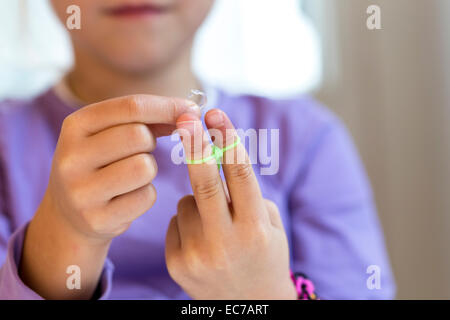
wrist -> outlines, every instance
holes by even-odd
[[[258,290],[252,293],[243,299],[258,300],[297,300],[298,296],[294,283],[288,278],[286,279],[276,279],[274,285],[265,287],[264,290]]]
[[[294,283],[290,280],[292,279],[288,279],[285,284],[282,291],[282,296],[278,299],[285,300],[297,300],[298,298],[298,294],[295,287]]]
[[[110,241],[96,241],[77,232],[56,214],[46,210],[46,205],[41,205],[26,231],[19,271],[19,275],[24,283],[43,297],[49,299],[91,299],[97,287],[109,249]],[[68,277],[68,267],[74,265],[80,268],[81,274],[81,290],[69,290],[66,284]]]

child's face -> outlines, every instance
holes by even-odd
[[[132,73],[143,73],[154,70],[172,60],[182,52],[189,48],[196,31],[209,12],[214,0],[75,0],[51,0],[55,11],[65,26],[70,14],[66,13],[67,8],[74,3],[81,8],[81,29],[71,31],[72,41],[76,52],[81,52],[91,58],[99,59],[111,67]],[[156,6],[160,10],[152,10],[151,6]]]

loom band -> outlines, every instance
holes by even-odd
[[[196,160],[191,160],[186,158],[186,162],[191,165],[196,164],[203,164],[215,159],[218,166],[219,171],[220,169],[223,156],[224,153],[235,148],[239,145],[241,141],[239,136],[237,136],[236,141],[232,144],[224,148],[220,148],[214,145],[212,147],[212,154],[208,157],[202,159]]]
[[[223,157],[223,153],[224,153],[230,150],[235,148],[240,144],[241,140],[239,136],[236,136],[236,139],[234,143],[220,150],[222,151],[222,155]]]
[[[186,159],[187,164],[203,164],[208,162],[214,159],[217,159],[217,153],[219,152],[215,150],[217,150],[215,146],[212,146],[212,154],[208,157],[202,159],[196,160],[194,160]]]

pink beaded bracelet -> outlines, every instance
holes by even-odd
[[[308,279],[304,274],[300,273],[295,273],[295,274],[291,271],[290,273],[292,281],[294,282],[298,296],[298,300],[318,300],[317,296],[315,292],[315,288],[311,280]]]

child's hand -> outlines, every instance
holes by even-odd
[[[289,256],[287,240],[276,205],[262,197],[256,178],[243,145],[240,144],[235,148],[224,153],[223,167],[227,186],[223,184],[215,163],[188,165],[194,196],[187,196],[179,202],[177,215],[171,220],[166,239],[166,259],[169,272],[173,279],[194,299],[296,299],[296,292],[289,273]],[[199,160],[209,155],[206,150],[210,149],[209,143],[204,137],[201,121],[195,116],[186,114],[177,119],[177,126],[183,141],[187,157],[191,160]],[[221,110],[212,110],[204,118],[209,129],[216,128],[221,135],[216,136],[214,142],[220,148],[234,144],[236,133],[230,121]],[[200,144],[200,148],[195,147]]]
[[[151,208],[156,199],[156,192],[152,182],[157,173],[157,165],[151,153],[156,147],[156,137],[170,134],[174,131],[177,117],[187,112],[200,113],[198,106],[192,106],[192,102],[178,99],[139,95],[108,100],[82,108],[66,118],[63,124],[53,160],[48,187],[41,204],[27,230],[20,271],[22,279],[27,285],[46,298],[90,298],[96,287],[111,240],[126,230],[134,220]],[[67,276],[66,269],[69,265],[78,265],[82,271],[81,290],[68,290],[65,285]]]
[[[157,136],[171,134],[175,128],[175,118],[188,110],[187,101],[143,95],[114,99],[87,106],[68,116],[64,121],[55,154],[47,192],[55,210],[52,214],[59,215],[70,224],[74,231],[91,238],[110,239],[124,232],[135,219],[152,207],[156,199],[156,192],[152,184],[157,172],[157,164],[151,153],[155,149]]]

